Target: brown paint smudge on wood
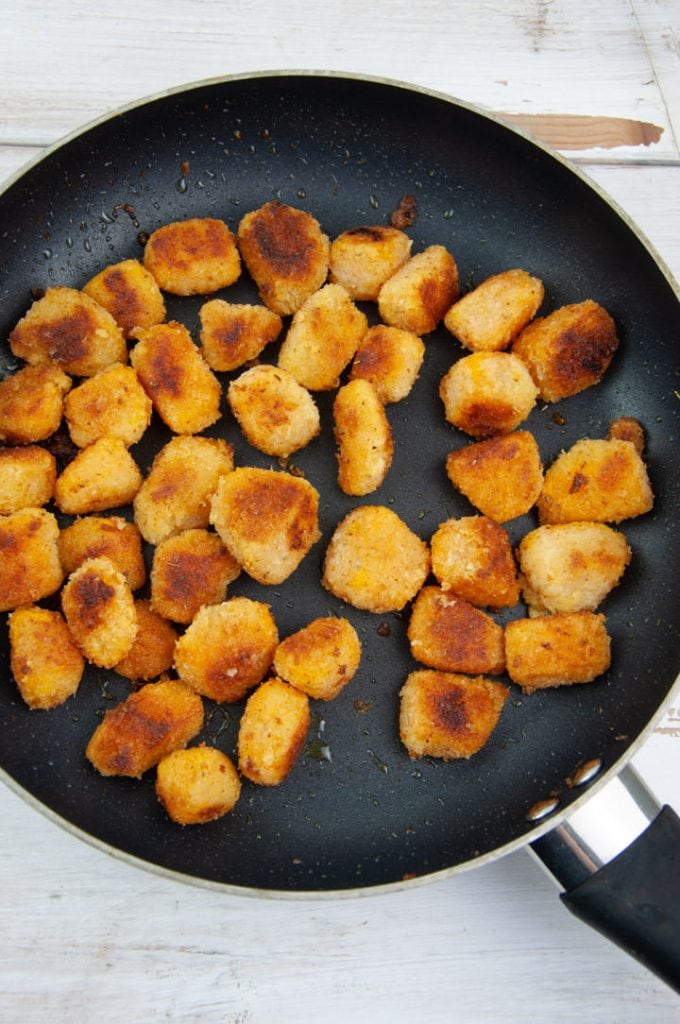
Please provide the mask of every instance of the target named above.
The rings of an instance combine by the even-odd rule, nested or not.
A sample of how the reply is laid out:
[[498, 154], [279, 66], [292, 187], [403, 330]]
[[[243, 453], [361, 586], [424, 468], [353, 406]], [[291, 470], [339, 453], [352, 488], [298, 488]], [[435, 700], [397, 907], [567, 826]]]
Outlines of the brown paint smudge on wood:
[[535, 138], [557, 149], [568, 150], [581, 150], [599, 148], [609, 149], [624, 146], [647, 146], [657, 143], [664, 132], [663, 128], [652, 123], [625, 118], [584, 115], [540, 114], [518, 114], [499, 112], [499, 117]]

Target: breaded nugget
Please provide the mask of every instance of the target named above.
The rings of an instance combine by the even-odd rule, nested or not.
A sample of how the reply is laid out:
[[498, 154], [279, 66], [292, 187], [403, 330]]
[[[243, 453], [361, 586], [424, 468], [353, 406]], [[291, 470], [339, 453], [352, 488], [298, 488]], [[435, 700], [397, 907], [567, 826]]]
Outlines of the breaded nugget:
[[114, 666], [117, 673], [132, 680], [147, 680], [156, 679], [171, 668], [174, 660], [174, 651], [178, 636], [177, 632], [168, 621], [152, 609], [148, 600], [136, 600], [135, 608], [138, 630], [132, 646], [127, 655]]
[[78, 447], [85, 448], [103, 436], [119, 437], [127, 447], [139, 441], [151, 421], [152, 403], [138, 379], [134, 369], [126, 365], [117, 364], [100, 372], [72, 390], [66, 397], [64, 404], [64, 413], [71, 438]]
[[541, 524], [564, 523], [578, 521], [617, 522], [641, 515], [651, 510], [654, 499], [645, 464], [631, 442], [623, 440], [583, 439], [561, 454], [547, 470], [542, 490], [537, 504]]
[[241, 263], [235, 236], [222, 220], [211, 218], [194, 218], [165, 225], [153, 232], [147, 241], [144, 251], [144, 265], [162, 290], [180, 296], [209, 294], [234, 283], [241, 274]]
[[444, 318], [444, 325], [464, 347], [472, 351], [497, 351], [507, 348], [515, 337], [529, 322], [535, 314], [543, 300], [544, 290], [542, 282], [521, 269], [511, 269], [488, 278], [452, 306]]
[[222, 603], [226, 597], [228, 584], [237, 578], [241, 570], [239, 565], [218, 536], [203, 529], [190, 529], [161, 541], [155, 549], [151, 574], [151, 606], [167, 619], [184, 624], [190, 623], [203, 605]]
[[0, 611], [7, 611], [35, 601], [54, 593], [60, 587], [64, 576], [58, 552], [58, 542], [59, 529], [55, 515], [42, 509], [26, 508], [0, 518]]
[[134, 600], [126, 579], [109, 558], [103, 556], [86, 560], [68, 579], [61, 593], [62, 609], [74, 640], [87, 660], [100, 667], [112, 668], [130, 652], [138, 632], [138, 626]]
[[71, 388], [71, 379], [58, 367], [53, 365], [25, 366], [16, 373], [0, 381], [0, 441], [11, 444], [25, 444], [45, 440], [57, 430], [62, 419], [64, 396]]
[[199, 693], [218, 701], [230, 703], [241, 700], [248, 690], [260, 683], [270, 668], [278, 642], [278, 631], [268, 605], [241, 596], [216, 605], [207, 605], [201, 608], [177, 644], [175, 650], [175, 665], [180, 678]]
[[32, 365], [55, 364], [68, 374], [87, 377], [117, 362], [127, 363], [127, 348], [123, 334], [110, 313], [87, 295], [68, 287], [47, 288], [44, 296], [34, 302], [26, 314], [17, 324], [9, 336], [9, 341], [12, 352]]
[[229, 385], [227, 393], [228, 403], [244, 434], [249, 443], [266, 454], [285, 457], [307, 445], [320, 431], [319, 411], [310, 393], [296, 381], [294, 377], [282, 368], [262, 364], [245, 371]]
[[135, 591], [142, 587], [146, 580], [146, 570], [142, 552], [141, 535], [136, 525], [119, 516], [101, 517], [95, 515], [76, 519], [73, 523], [61, 530], [58, 543], [61, 562], [65, 573], [70, 575], [87, 559], [106, 556], [125, 577], [131, 590]]
[[411, 332], [384, 325], [376, 325], [368, 330], [360, 342], [351, 369], [350, 380], [364, 379], [373, 384], [382, 403], [390, 403], [400, 401], [409, 394], [417, 378], [424, 358], [425, 346], [419, 337]]
[[233, 446], [222, 439], [186, 436], [173, 438], [157, 453], [150, 470], [133, 502], [135, 520], [146, 542], [157, 544], [168, 537], [188, 529], [208, 527], [211, 499], [217, 488], [219, 479], [233, 470]]
[[638, 454], [642, 457], [645, 449], [645, 441], [644, 430], [641, 424], [633, 417], [623, 416], [625, 417], [619, 417], [612, 421], [608, 430], [606, 438], [608, 440], [616, 439], [630, 441], [635, 448]]
[[605, 627], [605, 616], [588, 610], [515, 620], [507, 624], [505, 631], [507, 671], [511, 679], [527, 693], [543, 688], [590, 682], [607, 670], [610, 664], [610, 640]]
[[149, 327], [164, 321], [166, 313], [164, 300], [159, 287], [151, 273], [137, 259], [129, 259], [107, 267], [87, 282], [82, 290], [110, 313], [127, 338], [134, 327]]
[[273, 311], [281, 316], [295, 313], [309, 296], [324, 284], [328, 275], [330, 243], [316, 219], [304, 211], [273, 201], [245, 215], [241, 221], [238, 230], [239, 245], [244, 262], [258, 289], [263, 302]]
[[86, 755], [95, 768], [104, 776], [123, 776], [137, 778], [175, 750], [182, 749], [202, 729], [204, 713], [201, 697], [178, 680], [164, 680], [153, 683], [148, 683], [133, 693], [123, 702], [107, 713], [93, 734], [86, 748]]
[[105, 510], [125, 505], [132, 501], [142, 483], [142, 473], [120, 438], [104, 436], [80, 451], [56, 479], [54, 502], [62, 512], [78, 515]]
[[20, 693], [27, 705], [33, 709], [50, 709], [61, 704], [77, 691], [84, 669], [84, 659], [73, 639], [62, 615], [58, 612], [34, 606], [25, 606], [11, 613], [8, 618], [10, 649], [10, 667]]
[[468, 445], [449, 454], [446, 461], [446, 472], [451, 482], [480, 512], [499, 523], [503, 523], [528, 512], [537, 501], [543, 484], [543, 469], [539, 451], [534, 436], [525, 430]]
[[378, 225], [366, 227], [356, 227], [345, 231], [334, 240], [330, 249], [330, 281], [342, 285], [353, 300], [377, 300], [382, 285], [409, 259], [412, 241], [405, 233], [393, 227]]
[[361, 659], [361, 644], [355, 629], [347, 619], [328, 617], [316, 619], [281, 642], [275, 652], [273, 665], [276, 675], [313, 698], [327, 701], [336, 697], [355, 675]]
[[503, 672], [505, 665], [503, 630], [489, 615], [451, 593], [435, 586], [424, 586], [414, 602], [407, 632], [412, 655], [415, 659], [435, 669], [473, 674], [482, 673], [497, 674]]
[[155, 788], [157, 796], [171, 819], [181, 825], [203, 824], [220, 818], [233, 809], [240, 796], [241, 784], [237, 770], [226, 754], [215, 748], [202, 745], [172, 752], [158, 764]]
[[447, 422], [475, 437], [484, 438], [512, 432], [526, 419], [534, 407], [538, 391], [526, 367], [518, 357], [506, 352], [476, 352], [457, 361], [441, 380], [439, 392], [445, 408]]
[[278, 678], [271, 678], [262, 684], [248, 699], [240, 724], [238, 738], [238, 765], [240, 773], [253, 782], [261, 785], [274, 786], [280, 784], [291, 771], [303, 747], [310, 725], [309, 699], [306, 694]]
[[329, 283], [308, 298], [295, 314], [287, 334], [280, 348], [278, 365], [289, 373], [303, 386], [311, 390], [329, 390], [338, 387], [340, 375], [353, 358], [361, 339], [367, 330], [368, 322], [366, 316], [353, 303], [342, 287]]
[[357, 608], [379, 613], [400, 610], [420, 589], [430, 571], [430, 555], [428, 547], [391, 509], [381, 506], [362, 506], [352, 510], [337, 526], [326, 552], [322, 583], [331, 593]]
[[201, 432], [220, 418], [221, 386], [194, 344], [187, 329], [182, 324], [173, 321], [147, 329], [136, 328], [132, 335], [139, 340], [129, 357], [143, 387], [149, 396], [157, 413], [170, 429], [177, 434], [192, 434]]
[[543, 318], [539, 318], [525, 328], [513, 344], [512, 352], [524, 361], [539, 389], [540, 396], [544, 401], [553, 402], [574, 395], [599, 382], [607, 369], [619, 344], [614, 322], [605, 309], [591, 299], [581, 303], [564, 306]]
[[515, 605], [519, 598], [517, 568], [507, 532], [496, 521], [484, 516], [470, 516], [457, 519], [450, 519], [441, 524], [431, 539], [432, 570], [443, 589], [475, 605], [499, 608]]
[[201, 326], [200, 338], [202, 354], [210, 367], [217, 371], [231, 371], [258, 357], [266, 346], [277, 339], [282, 329], [282, 318], [264, 306], [230, 303], [220, 299], [213, 299], [204, 304], [199, 311]]
[[337, 393], [333, 407], [335, 434], [338, 450], [338, 484], [345, 494], [360, 496], [373, 492], [381, 485], [391, 465], [394, 447], [390, 425], [381, 402], [373, 385], [368, 380], [353, 380], [341, 388]]
[[46, 450], [37, 446], [0, 449], [0, 514], [6, 515], [26, 507], [41, 507], [52, 498], [56, 479], [56, 462], [53, 455]]
[[321, 536], [318, 526], [318, 509], [319, 495], [315, 488], [305, 480], [282, 472], [246, 467], [237, 469], [221, 478], [211, 504], [210, 521], [231, 553], [250, 576], [262, 584], [278, 584], [287, 579]]
[[381, 318], [389, 325], [421, 335], [430, 333], [436, 328], [458, 295], [458, 273], [456, 263], [452, 255], [442, 245], [433, 245], [409, 259], [380, 289], [378, 303]]

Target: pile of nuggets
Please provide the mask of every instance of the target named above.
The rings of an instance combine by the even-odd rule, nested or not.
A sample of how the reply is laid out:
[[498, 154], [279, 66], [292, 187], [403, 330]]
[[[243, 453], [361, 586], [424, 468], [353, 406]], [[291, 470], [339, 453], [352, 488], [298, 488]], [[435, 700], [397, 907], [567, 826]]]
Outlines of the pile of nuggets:
[[[411, 654], [424, 668], [410, 673], [400, 693], [400, 736], [410, 757], [465, 758], [482, 749], [498, 721], [510, 690], [490, 677], [504, 673], [525, 691], [595, 680], [610, 665], [610, 641], [599, 605], [621, 578], [632, 555], [625, 537], [610, 524], [648, 512], [654, 502], [643, 458], [643, 429], [633, 420], [616, 420], [607, 438], [582, 439], [544, 471], [536, 441], [521, 425], [538, 401], [554, 403], [600, 382], [618, 346], [615, 324], [607, 311], [590, 299], [536, 317], [545, 294], [542, 282], [522, 269], [503, 270], [460, 297], [455, 257], [439, 244], [412, 255], [410, 237], [393, 226], [355, 227], [330, 242], [310, 213], [273, 201], [243, 217], [236, 237], [220, 219], [193, 219], [162, 226], [149, 237], [143, 257], [108, 266], [78, 290], [55, 286], [37, 299], [10, 334], [10, 349], [26, 365], [0, 382], [0, 611], [9, 611], [11, 669], [29, 708], [54, 708], [75, 693], [87, 662], [134, 681], [129, 697], [104, 716], [88, 743], [86, 755], [100, 774], [139, 777], [156, 766], [156, 793], [171, 818], [182, 825], [210, 821], [230, 811], [239, 797], [242, 776], [256, 784], [276, 786], [291, 772], [310, 728], [310, 700], [330, 701], [351, 681], [361, 661], [361, 641], [347, 618], [317, 618], [281, 641], [270, 605], [238, 595], [227, 599], [227, 589], [242, 571], [265, 586], [286, 581], [318, 540], [318, 492], [301, 474], [235, 465], [229, 442], [201, 434], [219, 419], [223, 385], [215, 373], [240, 371], [226, 386], [227, 403], [250, 446], [284, 461], [321, 431], [314, 392], [336, 390], [333, 408], [339, 487], [346, 495], [365, 496], [380, 487], [390, 468], [394, 445], [385, 406], [406, 398], [420, 373], [426, 336], [442, 323], [466, 351], [440, 381], [445, 419], [472, 439], [448, 455], [445, 468], [452, 485], [469, 500], [477, 514], [447, 520], [426, 543], [388, 506], [356, 506], [336, 527], [325, 554], [322, 584], [351, 607], [379, 614], [410, 608], [407, 631]], [[235, 283], [244, 265], [257, 287], [263, 304], [239, 304], [212, 297], [200, 309], [200, 347], [181, 322], [167, 322], [164, 294], [208, 296]], [[246, 702], [239, 726], [237, 764], [216, 747], [188, 744], [204, 726], [204, 697], [220, 703]], [[156, 413], [172, 433], [144, 478], [130, 452]], [[78, 452], [59, 474], [48, 442], [63, 420]], [[513, 550], [504, 524], [536, 507], [540, 524]], [[516, 605], [522, 598], [528, 613], [502, 627], [489, 613]], [[258, 358], [283, 333], [284, 317], [291, 317], [274, 366]], [[134, 597], [147, 582], [142, 543], [153, 546], [148, 599]], [[376, 302], [381, 322], [371, 328], [358, 302]], [[61, 589], [61, 612], [36, 604]], [[61, 530], [47, 503], [73, 519]], [[132, 504], [132, 518], [105, 513]]]

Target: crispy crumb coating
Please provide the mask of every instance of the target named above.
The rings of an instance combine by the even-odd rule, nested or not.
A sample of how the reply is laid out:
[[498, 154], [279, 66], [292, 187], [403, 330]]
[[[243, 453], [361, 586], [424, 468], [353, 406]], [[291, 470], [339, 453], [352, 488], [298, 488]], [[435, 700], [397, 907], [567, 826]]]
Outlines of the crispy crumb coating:
[[421, 335], [428, 334], [436, 328], [458, 295], [458, 274], [456, 262], [451, 254], [441, 245], [433, 245], [409, 259], [380, 289], [378, 303], [380, 315], [386, 324]]
[[51, 709], [61, 704], [77, 691], [84, 669], [84, 659], [73, 639], [63, 617], [59, 612], [33, 606], [25, 606], [12, 612], [8, 618], [10, 649], [10, 667], [20, 693], [27, 705], [33, 709]]
[[444, 324], [466, 349], [473, 351], [496, 351], [506, 349], [515, 337], [528, 323], [535, 314], [543, 299], [544, 291], [542, 282], [521, 269], [511, 269], [488, 278], [453, 305], [444, 318]]
[[241, 784], [237, 770], [226, 754], [215, 748], [202, 745], [172, 752], [158, 764], [155, 788], [157, 796], [171, 819], [181, 825], [203, 824], [220, 818], [233, 809], [240, 796]]
[[0, 381], [0, 441], [10, 444], [23, 444], [39, 442], [51, 436], [58, 428], [62, 419], [64, 396], [71, 388], [71, 380], [57, 365], [29, 365]]
[[497, 608], [513, 606], [519, 599], [517, 568], [507, 532], [496, 521], [484, 516], [471, 516], [458, 519], [450, 519], [441, 524], [431, 539], [432, 570], [443, 589], [474, 605]]
[[364, 379], [373, 384], [381, 401], [386, 404], [400, 401], [409, 394], [418, 376], [424, 358], [425, 346], [421, 339], [411, 332], [384, 325], [376, 325], [368, 330], [360, 342], [351, 369], [350, 380]]
[[124, 576], [107, 557], [100, 557], [87, 560], [69, 577], [61, 593], [62, 609], [73, 638], [87, 660], [100, 667], [112, 668], [129, 653], [137, 635], [138, 627], [134, 599]]
[[485, 438], [512, 432], [527, 418], [534, 406], [538, 391], [525, 365], [513, 354], [502, 352], [475, 352], [457, 361], [440, 381], [440, 396], [444, 404], [446, 421], [474, 437]]
[[273, 665], [276, 675], [313, 698], [327, 701], [335, 698], [354, 676], [359, 666], [361, 655], [361, 644], [355, 629], [347, 619], [327, 617], [316, 619], [283, 640], [276, 649]]
[[342, 285], [353, 300], [377, 301], [381, 287], [409, 258], [412, 242], [403, 231], [386, 225], [349, 228], [340, 234], [333, 242], [330, 249], [330, 282]]
[[142, 483], [142, 476], [139, 468], [120, 438], [104, 436], [80, 451], [56, 479], [54, 500], [58, 508], [63, 512], [75, 515], [97, 512], [125, 505], [132, 501]]
[[497, 674], [503, 672], [505, 665], [503, 630], [490, 616], [467, 602], [438, 587], [427, 586], [422, 588], [414, 602], [407, 632], [412, 654], [415, 659], [435, 669], [472, 674], [483, 673]]
[[318, 409], [310, 393], [296, 381], [294, 377], [280, 367], [262, 364], [245, 371], [229, 384], [227, 394], [228, 403], [244, 434], [249, 443], [266, 454], [284, 458], [307, 445], [320, 431], [320, 418]]
[[644, 430], [641, 424], [633, 417], [624, 416], [619, 417], [612, 421], [608, 430], [606, 440], [626, 440], [631, 442], [635, 448], [638, 454], [642, 457], [645, 449], [645, 437]]
[[228, 585], [240, 575], [240, 566], [217, 535], [202, 529], [191, 529], [163, 540], [155, 549], [151, 574], [151, 606], [167, 619], [184, 624], [189, 624], [203, 605], [217, 604], [225, 601]]
[[543, 470], [540, 454], [534, 436], [527, 431], [517, 431], [509, 434], [471, 444], [451, 452], [446, 459], [446, 472], [451, 482], [480, 512], [499, 523], [503, 523], [528, 512], [537, 501], [543, 484]]
[[60, 588], [64, 575], [58, 553], [58, 541], [59, 529], [55, 515], [42, 509], [26, 508], [0, 518], [0, 611], [6, 611], [31, 603], [52, 594]]
[[106, 556], [126, 578], [130, 589], [134, 591], [142, 587], [146, 580], [146, 571], [142, 551], [141, 535], [136, 525], [119, 516], [85, 516], [76, 520], [59, 532], [59, 552], [64, 572], [70, 575], [87, 559]]
[[69, 392], [64, 403], [64, 413], [71, 438], [78, 447], [83, 449], [105, 435], [120, 438], [127, 447], [139, 441], [151, 421], [152, 404], [140, 383], [133, 368], [126, 365], [116, 364], [90, 378]]
[[174, 658], [174, 650], [178, 635], [172, 625], [158, 613], [152, 609], [148, 600], [136, 600], [135, 609], [138, 631], [132, 646], [126, 656], [114, 666], [117, 673], [131, 680], [147, 680], [156, 679], [171, 668]]
[[303, 747], [310, 725], [309, 699], [304, 693], [278, 678], [271, 678], [265, 682], [249, 697], [240, 723], [238, 739], [238, 767], [242, 775], [257, 784], [271, 786], [280, 784], [291, 771]]
[[128, 259], [105, 268], [86, 283], [82, 290], [110, 313], [126, 337], [130, 336], [132, 329], [136, 327], [150, 327], [165, 320], [165, 303], [160, 290], [153, 276], [138, 260]]
[[538, 689], [593, 681], [607, 670], [610, 664], [610, 639], [606, 631], [605, 618], [602, 614], [588, 611], [579, 611], [515, 620], [507, 624], [505, 632], [507, 671], [511, 679], [528, 694]]
[[333, 407], [335, 436], [338, 447], [338, 484], [345, 494], [361, 496], [375, 491], [383, 482], [392, 462], [394, 448], [391, 428], [382, 403], [370, 381], [358, 379], [350, 382], [338, 390]]
[[223, 221], [212, 218], [194, 218], [164, 225], [151, 234], [144, 249], [144, 266], [153, 276], [159, 287], [164, 291], [181, 296], [209, 294], [234, 283], [241, 274], [241, 264], [236, 238]]
[[25, 446], [21, 447], [0, 449], [0, 514], [6, 515], [26, 507], [41, 507], [52, 498], [56, 479], [56, 461], [50, 452], [37, 446]]
[[277, 339], [282, 329], [282, 318], [264, 306], [230, 303], [221, 299], [213, 299], [203, 305], [199, 312], [201, 327], [200, 337], [202, 354], [210, 367], [217, 371], [231, 371], [258, 357], [266, 347]]

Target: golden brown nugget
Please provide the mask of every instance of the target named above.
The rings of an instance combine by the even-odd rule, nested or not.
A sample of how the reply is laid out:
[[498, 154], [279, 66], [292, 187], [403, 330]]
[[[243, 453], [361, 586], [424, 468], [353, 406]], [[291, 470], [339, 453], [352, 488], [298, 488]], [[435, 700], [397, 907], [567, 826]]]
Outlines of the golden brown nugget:
[[174, 660], [174, 651], [178, 636], [177, 632], [169, 622], [152, 609], [148, 600], [136, 600], [135, 607], [138, 631], [132, 646], [127, 655], [114, 666], [117, 673], [131, 680], [147, 680], [156, 679], [171, 668]]
[[241, 568], [217, 535], [202, 529], [191, 529], [168, 538], [155, 548], [151, 573], [151, 606], [167, 619], [184, 624], [190, 623], [203, 605], [217, 604], [225, 601], [228, 585], [240, 575]]
[[313, 698], [327, 701], [334, 699], [356, 674], [361, 658], [361, 644], [355, 629], [347, 619], [328, 617], [316, 619], [281, 642], [275, 652], [273, 665], [276, 675]]
[[484, 438], [512, 432], [527, 418], [534, 407], [538, 391], [526, 367], [520, 359], [510, 353], [500, 352], [476, 352], [457, 361], [441, 380], [439, 392], [445, 408], [447, 422], [475, 437]]
[[605, 309], [590, 299], [581, 303], [565, 306], [543, 318], [539, 318], [525, 328], [513, 344], [512, 352], [524, 361], [539, 389], [540, 396], [544, 401], [553, 402], [578, 393], [598, 383], [606, 371], [619, 344], [614, 322]]
[[322, 583], [331, 593], [357, 608], [379, 613], [400, 610], [420, 589], [430, 571], [430, 555], [428, 546], [390, 509], [382, 506], [362, 506], [352, 510], [338, 525], [329, 544], [325, 558]]
[[110, 313], [126, 337], [130, 336], [132, 329], [136, 327], [149, 327], [164, 321], [166, 313], [164, 299], [154, 277], [138, 260], [129, 259], [107, 267], [88, 281], [82, 290]]
[[610, 639], [606, 631], [605, 618], [602, 614], [588, 611], [579, 611], [515, 620], [507, 624], [505, 631], [507, 671], [511, 679], [528, 694], [537, 689], [590, 682], [605, 672], [610, 666]]
[[544, 289], [542, 282], [521, 269], [511, 269], [488, 278], [453, 305], [444, 318], [444, 325], [465, 348], [474, 351], [497, 351], [507, 348], [515, 337], [529, 322], [543, 301]]
[[64, 413], [71, 438], [78, 447], [84, 448], [104, 436], [119, 437], [127, 448], [141, 439], [151, 420], [152, 403], [138, 379], [135, 370], [129, 366], [117, 364], [100, 372], [72, 390], [66, 397], [64, 404]]
[[458, 273], [455, 259], [443, 246], [433, 245], [409, 259], [380, 289], [378, 303], [380, 315], [386, 324], [421, 335], [428, 334], [436, 328], [458, 295]]
[[89, 296], [70, 287], [47, 288], [44, 296], [34, 302], [27, 313], [17, 324], [9, 337], [10, 348], [15, 355], [33, 365], [56, 364], [67, 374], [88, 377], [117, 362], [127, 363], [127, 348], [124, 336], [112, 316]]
[[330, 249], [330, 281], [342, 285], [353, 300], [376, 301], [382, 286], [409, 258], [412, 242], [403, 231], [384, 225], [352, 228], [343, 232], [333, 242]]
[[142, 473], [120, 438], [104, 436], [82, 450], [65, 468], [56, 480], [54, 500], [61, 512], [78, 515], [124, 506], [133, 500], [142, 483]]
[[280, 349], [278, 365], [289, 373], [304, 387], [310, 390], [331, 390], [338, 386], [341, 373], [351, 361], [368, 326], [367, 318], [354, 304], [344, 290], [338, 285], [329, 283], [308, 298], [296, 313]]
[[203, 606], [178, 642], [175, 649], [175, 665], [180, 678], [197, 692], [218, 702], [232, 703], [241, 700], [248, 690], [260, 683], [269, 670], [278, 642], [278, 632], [268, 605], [242, 597], [237, 597], [217, 605]]
[[537, 501], [543, 484], [543, 469], [539, 451], [534, 436], [526, 431], [517, 431], [509, 434], [468, 445], [449, 454], [446, 461], [446, 472], [451, 482], [480, 512], [499, 523], [503, 523], [528, 512]]
[[107, 557], [86, 560], [68, 579], [61, 593], [62, 609], [72, 635], [78, 647], [89, 662], [104, 668], [112, 668], [130, 652], [138, 632], [138, 626], [134, 599], [125, 578]]
[[274, 312], [282, 316], [295, 313], [309, 296], [324, 284], [328, 275], [330, 243], [316, 219], [304, 211], [273, 201], [245, 215], [239, 224], [238, 235], [241, 254], [248, 270], [256, 284], [263, 302]]
[[146, 329], [136, 328], [132, 334], [139, 341], [129, 356], [143, 387], [149, 396], [157, 413], [170, 429], [177, 434], [192, 434], [201, 432], [220, 418], [221, 386], [194, 344], [188, 331], [182, 324], [172, 321]]
[[390, 425], [381, 402], [373, 385], [368, 380], [353, 380], [338, 390], [333, 407], [335, 436], [338, 447], [338, 484], [345, 494], [361, 496], [375, 491], [383, 482], [392, 462], [394, 447]]
[[497, 724], [509, 692], [507, 688], [496, 682], [480, 676], [475, 677], [435, 671], [419, 670], [409, 674], [400, 694], [400, 737], [412, 759], [428, 756], [448, 760], [469, 757], [479, 751], [488, 741]]
[[136, 525], [119, 516], [102, 517], [96, 516], [86, 516], [76, 520], [60, 532], [58, 545], [60, 558], [65, 573], [71, 575], [85, 560], [102, 556], [107, 557], [125, 577], [131, 590], [136, 591], [146, 583], [146, 570], [142, 552], [141, 535]]
[[53, 455], [46, 450], [37, 446], [26, 446], [19, 448], [10, 448], [0, 449], [0, 514], [6, 515], [26, 507], [41, 507], [52, 498], [56, 479], [56, 462]]
[[171, 819], [181, 825], [203, 824], [220, 818], [233, 809], [240, 796], [241, 784], [237, 770], [231, 760], [221, 750], [201, 745], [172, 752], [158, 764], [155, 788], [158, 798]]
[[58, 553], [58, 541], [59, 529], [55, 515], [42, 509], [28, 508], [0, 517], [0, 611], [6, 611], [37, 601], [54, 593], [61, 585], [64, 575]]
[[291, 771], [303, 747], [310, 725], [309, 699], [304, 693], [280, 679], [272, 678], [265, 682], [249, 697], [240, 723], [238, 739], [238, 768], [242, 775], [257, 784], [271, 786], [279, 785]]
[[227, 393], [228, 403], [244, 434], [249, 443], [266, 454], [284, 458], [307, 445], [320, 431], [319, 411], [310, 393], [298, 383], [293, 376], [279, 367], [262, 364], [245, 371], [229, 385]]
[[631, 442], [635, 448], [638, 454], [642, 457], [645, 449], [645, 439], [644, 430], [641, 424], [635, 418], [626, 416], [619, 417], [612, 421], [607, 433], [606, 440], [626, 440]]
[[130, 695], [127, 699], [107, 713], [93, 734], [86, 748], [86, 755], [95, 768], [104, 776], [121, 776], [138, 778], [174, 751], [183, 748], [202, 728], [204, 716], [202, 699], [186, 685], [176, 680], [164, 680], [153, 683], [148, 683]]
[[242, 467], [221, 478], [211, 504], [210, 521], [226, 546], [246, 572], [258, 582], [271, 585], [281, 583], [291, 575], [321, 536], [318, 526], [318, 511], [319, 495], [315, 488], [305, 480], [286, 473], [247, 467]]
[[39, 442], [51, 436], [58, 428], [62, 419], [64, 398], [71, 386], [71, 380], [59, 367], [52, 365], [26, 366], [14, 374], [0, 381], [0, 441], [10, 444], [23, 444]]
[[194, 218], [165, 225], [152, 233], [147, 242], [144, 251], [144, 265], [154, 278], [161, 289], [172, 294], [184, 296], [209, 294], [234, 283], [241, 274], [241, 263], [235, 236], [223, 221], [212, 218]]
[[623, 440], [584, 439], [579, 441], [557, 458], [546, 472], [543, 487], [537, 505], [541, 524], [565, 523], [578, 521], [601, 522], [617, 522], [644, 514], [652, 509], [654, 500], [645, 464], [631, 442]]
[[507, 532], [496, 521], [484, 516], [470, 516], [457, 519], [450, 519], [441, 524], [431, 539], [432, 571], [444, 591], [448, 591], [474, 605], [496, 608], [512, 606], [520, 599], [516, 564]]
[[213, 299], [203, 305], [199, 312], [201, 327], [200, 337], [202, 354], [209, 366], [215, 371], [231, 371], [258, 357], [266, 346], [277, 339], [282, 329], [282, 318], [264, 306], [230, 303], [220, 299]]
[[384, 325], [378, 325], [368, 329], [360, 342], [351, 369], [350, 380], [364, 379], [373, 384], [380, 399], [385, 404], [400, 401], [409, 394], [418, 376], [424, 358], [425, 346], [421, 339], [411, 332]]
[[10, 667], [20, 693], [27, 705], [33, 709], [49, 709], [60, 705], [77, 691], [84, 669], [84, 658], [72, 638], [65, 621], [59, 612], [32, 606], [24, 606], [11, 613], [8, 618], [10, 649]]
[[472, 674], [484, 673], [497, 674], [503, 672], [505, 665], [503, 630], [490, 616], [469, 603], [438, 587], [426, 586], [419, 593], [414, 602], [407, 632], [412, 655], [415, 659], [435, 669]]

